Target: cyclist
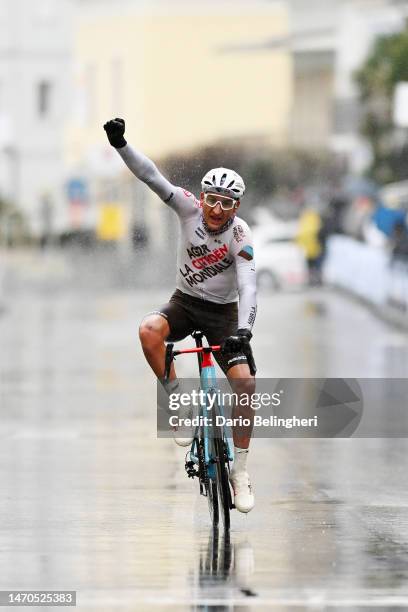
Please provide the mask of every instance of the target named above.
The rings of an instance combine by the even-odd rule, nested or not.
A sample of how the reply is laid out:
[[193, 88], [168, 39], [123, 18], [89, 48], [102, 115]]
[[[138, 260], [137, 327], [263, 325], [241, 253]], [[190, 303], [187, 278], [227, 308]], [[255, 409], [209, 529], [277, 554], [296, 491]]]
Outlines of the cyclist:
[[[179, 217], [181, 233], [178, 251], [177, 287], [169, 302], [143, 319], [139, 331], [140, 338], [145, 357], [156, 375], [171, 393], [177, 392], [179, 385], [173, 365], [169, 381], [163, 381], [166, 340], [175, 341], [183, 339], [197, 329], [201, 329], [210, 344], [222, 344], [223, 351], [214, 354], [237, 394], [251, 394], [255, 388], [255, 381], [250, 372], [244, 351], [252, 337], [252, 328], [256, 314], [256, 278], [251, 233], [246, 223], [235, 215], [246, 187], [242, 178], [232, 170], [220, 168], [209, 171], [202, 180], [200, 201], [187, 191], [170, 183], [159, 171], [153, 162], [140, 152], [133, 149], [125, 140], [125, 120], [116, 117], [103, 125], [109, 141], [134, 175], [148, 185]], [[251, 432], [235, 426], [233, 430], [235, 457], [230, 476], [236, 509], [247, 513], [254, 507], [254, 497], [246, 466]], [[236, 404], [233, 416], [242, 415], [248, 419], [248, 409]], [[176, 438], [176, 442], [183, 446], [190, 444], [193, 438]]]

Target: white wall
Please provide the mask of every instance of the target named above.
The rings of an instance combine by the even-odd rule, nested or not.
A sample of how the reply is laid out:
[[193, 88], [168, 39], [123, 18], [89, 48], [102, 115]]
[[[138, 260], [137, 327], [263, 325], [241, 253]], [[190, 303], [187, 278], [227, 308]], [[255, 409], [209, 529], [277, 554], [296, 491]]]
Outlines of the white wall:
[[[352, 170], [358, 173], [364, 170], [370, 160], [370, 152], [358, 132], [358, 93], [354, 78], [355, 70], [361, 66], [368, 54], [376, 37], [381, 34], [387, 34], [401, 30], [404, 26], [407, 9], [388, 0], [287, 0], [290, 7], [292, 39], [290, 43], [295, 54], [306, 64], [305, 58], [309, 56], [309, 71], [313, 69], [313, 61], [320, 61], [319, 53], [333, 54], [333, 62], [331, 69], [333, 77], [333, 88], [331, 105], [326, 104], [328, 91], [323, 85], [317, 89], [321, 92], [321, 105], [315, 103], [316, 91], [312, 91], [311, 100], [306, 99], [302, 88], [302, 99], [294, 101], [294, 114], [306, 108], [312, 125], [331, 123], [331, 127], [327, 132], [326, 146], [330, 146], [335, 151], [347, 154]], [[313, 136], [314, 129], [310, 128], [308, 137], [312, 145], [314, 141], [321, 144], [326, 135], [323, 130], [320, 139]], [[321, 112], [327, 113], [327, 122], [322, 121]], [[313, 113], [320, 116], [313, 121]], [[305, 122], [305, 135], [309, 127]], [[302, 67], [295, 62], [295, 66]]]
[[[41, 223], [40, 212], [41, 202], [45, 194], [50, 197], [57, 212], [65, 206], [62, 188], [63, 179], [62, 150], [62, 128], [70, 106], [71, 19], [74, 6], [72, 0], [0, 0], [0, 160], [4, 169], [0, 174], [0, 191], [5, 194], [24, 210], [34, 231], [39, 233]], [[49, 112], [41, 117], [38, 111], [38, 83], [45, 80], [51, 84]]]

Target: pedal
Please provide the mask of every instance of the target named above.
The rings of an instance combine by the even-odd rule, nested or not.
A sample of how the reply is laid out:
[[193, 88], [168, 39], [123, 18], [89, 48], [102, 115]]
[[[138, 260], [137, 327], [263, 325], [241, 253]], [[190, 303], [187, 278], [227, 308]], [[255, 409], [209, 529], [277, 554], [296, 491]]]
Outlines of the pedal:
[[189, 461], [185, 463], [185, 469], [188, 476], [190, 478], [198, 477], [199, 473], [198, 474], [198, 470], [195, 469], [195, 465], [193, 461]]

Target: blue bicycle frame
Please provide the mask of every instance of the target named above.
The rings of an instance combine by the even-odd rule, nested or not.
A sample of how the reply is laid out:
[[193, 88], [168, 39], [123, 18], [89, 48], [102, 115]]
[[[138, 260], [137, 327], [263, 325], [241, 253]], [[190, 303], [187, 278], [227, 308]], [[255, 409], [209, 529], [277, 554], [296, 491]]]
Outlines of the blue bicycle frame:
[[[200, 374], [200, 392], [201, 403], [199, 409], [199, 424], [196, 429], [191, 447], [187, 454], [185, 468], [189, 478], [198, 477], [200, 484], [200, 494], [207, 496], [214, 526], [218, 525], [219, 515], [221, 510], [225, 531], [230, 529], [230, 510], [235, 507], [232, 501], [229, 479], [229, 465], [234, 459], [232, 439], [230, 428], [223, 424], [218, 426], [216, 416], [224, 416], [224, 408], [221, 402], [209, 402], [210, 398], [217, 394], [217, 386], [215, 366], [212, 357], [212, 353], [221, 350], [221, 346], [202, 346], [203, 332], [195, 331], [192, 335], [196, 343], [196, 348], [173, 351], [173, 343], [167, 343], [165, 361], [165, 378], [169, 380], [172, 361], [177, 355], [194, 352], [197, 356]], [[250, 348], [245, 352], [252, 375], [256, 374], [256, 368]], [[205, 416], [211, 418], [210, 426]]]
[[[210, 410], [208, 409], [210, 397], [217, 393], [216, 378], [216, 372], [214, 364], [212, 361], [210, 352], [204, 353], [204, 358], [201, 362], [200, 375], [200, 388], [203, 392], [205, 399], [205, 403], [201, 404], [199, 416], [201, 417], [208, 416]], [[206, 464], [209, 478], [213, 480], [216, 478], [214, 458], [210, 449], [210, 442], [209, 427], [204, 418], [203, 421], [204, 460]], [[233, 446], [231, 440], [232, 436], [228, 426], [222, 426], [223, 435], [227, 448], [228, 459], [231, 463], [234, 458]], [[194, 463], [198, 464], [199, 460], [197, 451], [198, 437], [196, 432], [190, 452], [190, 458]], [[224, 416], [222, 403], [216, 403], [220, 415]], [[214, 351], [219, 347], [210, 347]]]

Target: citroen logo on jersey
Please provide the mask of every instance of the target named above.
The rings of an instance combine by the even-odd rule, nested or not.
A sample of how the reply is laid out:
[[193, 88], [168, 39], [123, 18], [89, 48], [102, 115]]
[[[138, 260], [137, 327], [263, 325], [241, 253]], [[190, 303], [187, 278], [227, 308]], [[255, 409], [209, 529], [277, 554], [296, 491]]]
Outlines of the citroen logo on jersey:
[[206, 279], [211, 278], [223, 272], [233, 265], [233, 259], [228, 257], [228, 247], [225, 243], [216, 249], [210, 250], [206, 244], [202, 244], [197, 246], [191, 245], [191, 248], [187, 248], [187, 253], [190, 259], [191, 266], [184, 263], [184, 270], [180, 267], [180, 272], [183, 277], [185, 282], [191, 287], [202, 282]]
[[192, 265], [197, 269], [202, 269], [206, 267], [211, 264], [214, 264], [222, 260], [227, 256], [228, 252], [228, 248], [226, 244], [222, 245], [222, 246], [211, 251], [208, 249], [207, 245], [198, 246], [191, 249], [186, 249], [192, 261]]

